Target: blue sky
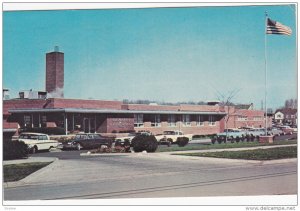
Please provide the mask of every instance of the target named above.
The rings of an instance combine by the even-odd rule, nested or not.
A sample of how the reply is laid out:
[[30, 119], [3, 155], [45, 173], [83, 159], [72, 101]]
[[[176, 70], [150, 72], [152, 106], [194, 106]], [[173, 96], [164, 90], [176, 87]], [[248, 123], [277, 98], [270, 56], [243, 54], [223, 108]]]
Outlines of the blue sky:
[[261, 102], [264, 98], [264, 45], [265, 11], [268, 11], [269, 17], [291, 27], [294, 33], [290, 36], [267, 35], [268, 92], [268, 107], [276, 108], [283, 105], [286, 99], [297, 98], [296, 26], [294, 5], [278, 6], [209, 7], [177, 8], [129, 9], [94, 10], [31, 11], [4, 12], [3, 19], [3, 87], [11, 89], [11, 97], [16, 97], [19, 90], [45, 90], [45, 53], [52, 51], [55, 45], [59, 46], [61, 51], [65, 53], [65, 83], [64, 92], [66, 98], [114, 100], [132, 99], [145, 99], [170, 102], [185, 101], [207, 101], [216, 99], [218, 91], [226, 95], [232, 90], [241, 89], [232, 101], [238, 103], [254, 103], [256, 108], [261, 108]]

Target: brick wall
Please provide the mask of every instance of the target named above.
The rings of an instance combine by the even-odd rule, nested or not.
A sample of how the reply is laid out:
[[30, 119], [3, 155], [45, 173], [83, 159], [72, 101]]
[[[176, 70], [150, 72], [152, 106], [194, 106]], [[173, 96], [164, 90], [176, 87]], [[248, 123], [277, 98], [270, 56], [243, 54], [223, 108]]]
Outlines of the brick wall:
[[220, 106], [216, 106], [202, 105], [191, 105], [181, 104], [179, 107], [181, 111], [200, 111], [215, 112], [219, 112], [220, 110]]
[[119, 101], [113, 101], [87, 100], [71, 99], [67, 99], [53, 98], [49, 100], [51, 100], [51, 104], [50, 102], [49, 107], [56, 108], [78, 108], [97, 109], [109, 109], [120, 110], [121, 108], [122, 103]]
[[176, 106], [160, 105], [153, 105], [135, 104], [123, 104], [122, 107], [123, 110], [137, 110], [156, 111], [199, 111], [216, 112], [221, 111], [219, 106], [200, 105], [188, 105], [184, 104]]
[[[234, 109], [229, 112], [229, 119], [227, 124], [227, 128], [232, 128], [249, 127], [253, 127], [257, 128], [266, 126], [265, 125], [264, 118], [264, 112], [259, 110], [254, 110], [238, 109]], [[244, 116], [247, 119], [243, 119]], [[267, 123], [270, 124], [271, 122]]]
[[7, 100], [3, 101], [3, 114], [9, 114], [8, 111], [9, 109], [32, 108], [43, 108], [46, 102], [46, 100], [40, 99], [14, 99], [10, 100]]
[[135, 104], [123, 104], [122, 107], [123, 110], [138, 110], [155, 111], [177, 111], [181, 108], [178, 106], [171, 106], [155, 105], [151, 105]]
[[119, 132], [131, 130], [134, 130], [134, 119], [132, 118], [107, 118], [106, 122], [107, 126], [106, 127], [106, 132], [110, 133], [113, 132]]

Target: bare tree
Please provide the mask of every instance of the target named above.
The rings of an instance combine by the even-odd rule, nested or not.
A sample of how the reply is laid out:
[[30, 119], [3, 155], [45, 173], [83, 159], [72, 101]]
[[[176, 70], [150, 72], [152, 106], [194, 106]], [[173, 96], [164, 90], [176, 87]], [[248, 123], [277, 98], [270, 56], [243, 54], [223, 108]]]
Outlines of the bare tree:
[[285, 101], [284, 109], [285, 108], [290, 108], [294, 109], [297, 108], [297, 99], [289, 99]]
[[227, 142], [228, 134], [227, 136], [228, 132], [227, 127], [230, 115], [234, 114], [234, 112], [230, 113], [230, 106], [234, 105], [232, 101], [234, 97], [238, 94], [241, 89], [233, 89], [226, 94], [221, 92], [217, 90], [217, 98], [220, 102], [219, 105], [224, 107], [224, 109], [227, 114], [225, 117], [224, 121], [225, 123], [226, 138], [226, 142]]

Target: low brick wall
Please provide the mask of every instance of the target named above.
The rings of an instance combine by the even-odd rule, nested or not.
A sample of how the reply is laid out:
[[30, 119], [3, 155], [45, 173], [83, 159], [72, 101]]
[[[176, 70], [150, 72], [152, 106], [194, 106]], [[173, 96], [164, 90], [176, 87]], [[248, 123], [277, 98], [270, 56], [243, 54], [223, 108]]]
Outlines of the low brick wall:
[[273, 143], [273, 136], [260, 136], [259, 139], [259, 143]]

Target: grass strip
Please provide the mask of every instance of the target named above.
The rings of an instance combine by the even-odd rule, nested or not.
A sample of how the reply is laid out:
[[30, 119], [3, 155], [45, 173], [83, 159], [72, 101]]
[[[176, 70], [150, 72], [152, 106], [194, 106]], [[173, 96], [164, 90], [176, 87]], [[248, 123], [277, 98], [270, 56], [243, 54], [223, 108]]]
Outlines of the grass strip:
[[191, 145], [189, 144], [183, 147], [179, 147], [178, 145], [172, 145], [171, 147], [167, 147], [163, 146], [164, 147], [160, 147], [155, 151], [158, 152], [164, 152], [179, 151], [198, 150], [218, 149], [238, 148], [248, 147], [267, 146], [282, 145], [297, 144], [297, 140], [286, 140], [282, 141], [274, 141], [274, 143], [260, 143], [256, 141], [255, 142], [251, 142], [227, 143], [220, 143], [222, 144], [217, 143], [213, 144], [209, 143], [205, 144], [199, 144]]
[[14, 164], [4, 165], [3, 168], [4, 182], [11, 182], [20, 180], [31, 174], [36, 171], [48, 165], [53, 162], [36, 162], [32, 163], [28, 163]]
[[194, 156], [201, 157], [207, 157], [222, 158], [235, 159], [256, 160], [271, 160], [280, 159], [293, 158], [297, 158], [297, 146], [289, 146], [285, 147], [280, 147], [265, 149], [246, 150], [236, 151], [225, 151], [217, 152], [193, 153], [189, 153], [171, 154], [174, 155]]

